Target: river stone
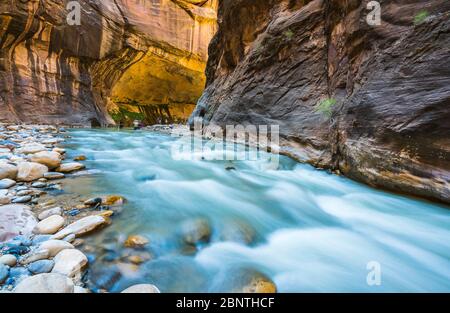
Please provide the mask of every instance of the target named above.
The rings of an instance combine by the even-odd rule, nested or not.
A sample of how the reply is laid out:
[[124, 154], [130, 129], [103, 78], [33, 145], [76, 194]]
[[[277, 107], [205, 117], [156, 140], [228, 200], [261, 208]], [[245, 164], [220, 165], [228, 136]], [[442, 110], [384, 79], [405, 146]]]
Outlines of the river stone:
[[41, 260], [49, 258], [49, 251], [41, 248], [41, 249], [36, 250], [31, 252], [23, 257], [20, 261], [20, 264], [25, 265]]
[[62, 216], [58, 215], [53, 215], [39, 222], [36, 226], [33, 231], [33, 233], [38, 234], [53, 234], [57, 232], [64, 224], [65, 220]]
[[71, 234], [75, 234], [76, 236], [80, 236], [93, 230], [106, 222], [105, 218], [100, 216], [94, 215], [92, 216], [88, 216], [81, 219], [67, 226], [53, 236], [53, 239], [61, 239]]
[[37, 220], [31, 210], [27, 205], [17, 204], [6, 205], [0, 206], [0, 243], [21, 234], [26, 235], [30, 235], [32, 231], [37, 224]]
[[17, 182], [13, 180], [8, 178], [4, 178], [6, 179], [1, 179], [0, 182], [0, 189], [7, 189], [15, 185], [16, 183]]
[[32, 263], [28, 265], [28, 269], [31, 273], [36, 274], [48, 273], [51, 272], [54, 266], [54, 261], [52, 260], [41, 260]]
[[16, 166], [14, 165], [2, 162], [0, 162], [0, 179], [3, 179], [7, 178], [12, 179], [16, 179], [17, 174], [18, 170]]
[[10, 277], [14, 282], [15, 283], [19, 282], [24, 279], [30, 276], [31, 276], [31, 274], [27, 268], [23, 267], [14, 267], [10, 269], [10, 273], [9, 275]]
[[69, 173], [80, 170], [85, 168], [85, 165], [77, 162], [73, 162], [71, 163], [65, 163], [60, 165], [56, 170], [57, 172], [64, 173]]
[[47, 150], [46, 149], [45, 146], [41, 144], [34, 143], [32, 144], [28, 144], [21, 147], [15, 150], [16, 153], [23, 154], [32, 154]]
[[52, 151], [59, 153], [59, 154], [63, 154], [67, 151], [65, 149], [56, 147], [52, 149], [54, 150]]
[[41, 151], [43, 152], [39, 152], [32, 155], [31, 160], [33, 162], [39, 163], [44, 165], [48, 167], [49, 169], [53, 169], [59, 167], [61, 163], [61, 156], [59, 153], [55, 152], [45, 151]]
[[11, 198], [6, 196], [0, 196], [0, 205], [6, 205], [11, 203]]
[[30, 196], [20, 196], [15, 198], [11, 201], [11, 202], [15, 204], [26, 203], [30, 202], [32, 199], [32, 197]]
[[38, 215], [38, 219], [42, 221], [51, 216], [56, 215], [62, 215], [63, 211], [64, 210], [60, 207], [56, 207], [54, 208], [53, 208], [46, 210], [42, 212]]
[[82, 155], [81, 155], [74, 157], [74, 159], [72, 160], [77, 161], [85, 161], [87, 159], [86, 156]]
[[138, 235], [132, 235], [128, 237], [124, 243], [124, 246], [130, 248], [139, 248], [144, 246], [149, 243], [149, 240], [146, 238], [142, 236]]
[[124, 197], [117, 195], [109, 195], [102, 197], [102, 203], [103, 205], [112, 206], [117, 206], [121, 205], [126, 201]]
[[187, 244], [191, 245], [195, 245], [201, 243], [205, 243], [209, 242], [211, 235], [211, 229], [208, 220], [200, 218], [196, 219], [190, 220], [184, 223], [183, 224], [181, 229], [182, 233], [183, 239]]
[[62, 173], [54, 172], [49, 172], [44, 174], [44, 178], [51, 180], [62, 179], [66, 176]]
[[39, 245], [39, 249], [44, 249], [49, 251], [49, 257], [53, 257], [63, 250], [68, 249], [74, 249], [74, 247], [71, 243], [61, 240], [47, 240]]
[[0, 284], [1, 284], [6, 280], [9, 275], [9, 266], [5, 265], [0, 263]]
[[14, 291], [16, 293], [74, 293], [74, 285], [71, 279], [63, 275], [55, 273], [46, 273], [44, 274], [39, 274], [25, 279], [17, 285]]
[[46, 172], [48, 172], [48, 168], [44, 165], [38, 163], [30, 162], [22, 162], [18, 164], [18, 166], [17, 181], [30, 182], [38, 179], [43, 177]]
[[52, 270], [52, 273], [57, 273], [65, 275], [69, 277], [72, 277], [80, 275], [82, 270], [86, 265], [88, 261], [87, 257], [80, 251], [76, 249], [65, 249], [60, 252], [55, 256], [54, 260], [55, 264]]
[[15, 266], [17, 263], [17, 259], [14, 255], [10, 254], [8, 254], [0, 256], [0, 264], [7, 265], [11, 267]]
[[151, 284], [139, 284], [130, 287], [122, 291], [121, 293], [135, 293], [133, 294], [142, 293], [160, 293], [160, 290], [155, 286]]

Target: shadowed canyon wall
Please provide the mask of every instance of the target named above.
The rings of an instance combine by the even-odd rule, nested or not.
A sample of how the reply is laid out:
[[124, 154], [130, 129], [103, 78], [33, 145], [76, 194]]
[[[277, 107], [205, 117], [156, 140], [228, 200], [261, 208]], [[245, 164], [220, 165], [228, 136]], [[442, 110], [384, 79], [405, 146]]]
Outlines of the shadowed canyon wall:
[[207, 70], [207, 86], [191, 118], [202, 118], [205, 126], [211, 123], [222, 126], [231, 124], [280, 125], [282, 152], [315, 166], [339, 171], [348, 176], [372, 185], [450, 203], [450, 14], [450, 3], [446, 0], [421, 1], [417, 0], [381, 1], [381, 26], [371, 26], [366, 21], [368, 1], [354, 0], [313, 1], [279, 0], [254, 1], [250, 0], [222, 0], [219, 6], [219, 29], [210, 46]]
[[97, 124], [114, 124], [111, 116], [120, 118], [145, 116], [151, 120], [169, 121], [187, 118], [201, 93], [205, 84], [204, 70], [207, 58], [207, 47], [216, 30], [216, 18], [217, 0], [78, 0], [81, 7], [81, 24], [72, 26], [67, 23], [67, 1], [59, 0], [2, 1], [0, 1], [0, 121], [10, 121], [76, 124], [84, 125]]

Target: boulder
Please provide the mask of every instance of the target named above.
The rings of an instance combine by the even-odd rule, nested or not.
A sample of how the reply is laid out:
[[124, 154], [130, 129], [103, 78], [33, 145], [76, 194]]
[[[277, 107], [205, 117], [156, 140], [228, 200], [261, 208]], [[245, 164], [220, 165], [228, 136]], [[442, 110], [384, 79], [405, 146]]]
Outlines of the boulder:
[[69, 277], [72, 277], [80, 275], [84, 267], [87, 265], [88, 261], [87, 257], [80, 251], [76, 249], [65, 249], [60, 252], [55, 256], [54, 260], [55, 264], [52, 270], [52, 273], [57, 273], [65, 275]]
[[46, 273], [44, 274], [40, 274], [26, 278], [18, 284], [14, 290], [15, 293], [74, 293], [74, 285], [71, 279], [63, 275], [55, 273]]
[[43, 151], [36, 153], [31, 156], [31, 161], [34, 162], [42, 164], [46, 166], [50, 169], [53, 169], [59, 167], [61, 163], [61, 156], [59, 153], [51, 151]]
[[17, 181], [25, 182], [29, 182], [40, 179], [40, 178], [44, 177], [44, 174], [48, 172], [48, 170], [47, 166], [38, 163], [30, 162], [20, 162], [18, 165]]
[[0, 242], [5, 241], [16, 236], [21, 234], [25, 235], [29, 235], [37, 224], [37, 220], [31, 210], [27, 205], [15, 204], [6, 205], [0, 206]]

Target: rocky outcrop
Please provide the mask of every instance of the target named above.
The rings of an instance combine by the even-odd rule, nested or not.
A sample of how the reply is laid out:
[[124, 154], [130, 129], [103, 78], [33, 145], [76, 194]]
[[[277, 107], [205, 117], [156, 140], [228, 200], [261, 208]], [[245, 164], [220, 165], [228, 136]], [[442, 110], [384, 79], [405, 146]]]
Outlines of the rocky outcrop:
[[[216, 29], [216, 14], [217, 0], [164, 0], [148, 1], [126, 0], [77, 0], [81, 7], [80, 25], [69, 25], [67, 21], [68, 13], [76, 11], [65, 9], [69, 1], [51, 0], [0, 1], [0, 121], [77, 124], [84, 125], [102, 125], [114, 123], [110, 116], [126, 118], [128, 112], [135, 113], [155, 119], [161, 117], [176, 119], [179, 112], [185, 117], [189, 115], [182, 106], [194, 106], [203, 89], [205, 79], [203, 73], [207, 57], [207, 46]], [[147, 104], [157, 109], [146, 110]], [[157, 110], [161, 104], [163, 109]]]
[[212, 123], [223, 126], [229, 124], [280, 125], [282, 152], [319, 167], [331, 169], [368, 184], [450, 203], [450, 67], [448, 61], [450, 57], [450, 3], [445, 0], [420, 1], [416, 0], [381, 1], [381, 26], [371, 26], [366, 22], [368, 1], [276, 0], [259, 1], [243, 0], [222, 0], [219, 7], [219, 29], [211, 44], [207, 72], [207, 86], [191, 119], [201, 116], [205, 125]]

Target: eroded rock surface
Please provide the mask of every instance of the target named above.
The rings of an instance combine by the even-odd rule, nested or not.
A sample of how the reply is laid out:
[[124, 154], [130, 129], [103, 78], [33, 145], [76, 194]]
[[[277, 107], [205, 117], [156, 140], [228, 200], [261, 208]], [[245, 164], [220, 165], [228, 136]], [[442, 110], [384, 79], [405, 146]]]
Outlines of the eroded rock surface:
[[69, 12], [66, 8], [67, 1], [12, 0], [0, 2], [0, 121], [7, 121], [37, 123], [97, 125], [114, 123], [107, 111], [112, 110], [115, 116], [121, 118], [130, 112], [153, 119], [174, 119], [179, 112], [185, 119], [192, 111], [183, 109], [183, 105], [193, 105], [201, 93], [205, 79], [203, 73], [207, 56], [207, 46], [216, 29], [216, 14], [217, 0], [196, 1], [186, 0], [131, 1], [127, 0], [79, 0], [81, 7], [81, 25], [69, 25], [66, 20]]
[[338, 170], [348, 176], [372, 185], [426, 197], [450, 203], [450, 67], [448, 61], [450, 57], [450, 3], [445, 0], [421, 1], [417, 0], [382, 1], [381, 26], [371, 26], [366, 22], [368, 1], [304, 1], [272, 0], [268, 1], [224, 0], [219, 5], [219, 31], [212, 41], [207, 69], [207, 88], [200, 100], [190, 122], [196, 117], [203, 118], [204, 124], [212, 123], [220, 125], [280, 125], [282, 152], [319, 167]]

